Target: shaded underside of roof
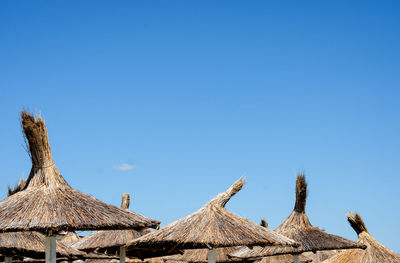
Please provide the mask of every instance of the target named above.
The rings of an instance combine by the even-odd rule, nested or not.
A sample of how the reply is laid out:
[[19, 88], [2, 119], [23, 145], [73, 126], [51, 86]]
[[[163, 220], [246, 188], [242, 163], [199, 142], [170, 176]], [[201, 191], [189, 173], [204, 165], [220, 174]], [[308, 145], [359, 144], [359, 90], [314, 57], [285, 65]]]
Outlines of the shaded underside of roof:
[[[11, 232], [9, 233], [0, 233], [0, 254], [7, 256], [15, 256], [15, 255], [28, 257], [35, 258], [45, 258], [45, 237], [43, 234], [36, 232]], [[57, 241], [56, 246], [56, 251], [57, 257], [67, 257], [71, 258], [78, 257], [82, 257], [84, 253], [75, 249], [69, 247]]]
[[123, 246], [129, 241], [131, 241], [143, 235], [147, 230], [144, 231], [140, 230], [139, 231], [133, 230], [104, 230], [102, 231], [95, 232], [87, 236], [82, 238], [72, 245], [72, 247], [81, 250], [87, 251], [96, 250], [100, 252], [107, 250], [107, 253], [111, 254], [115, 254], [119, 251], [119, 247]]

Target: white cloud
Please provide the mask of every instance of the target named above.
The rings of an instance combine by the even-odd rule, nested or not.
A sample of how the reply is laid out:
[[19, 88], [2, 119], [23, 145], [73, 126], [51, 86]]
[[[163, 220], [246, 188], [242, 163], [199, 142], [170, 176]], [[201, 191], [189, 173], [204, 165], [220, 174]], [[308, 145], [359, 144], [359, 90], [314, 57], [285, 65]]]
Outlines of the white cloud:
[[123, 164], [115, 166], [114, 168], [121, 171], [126, 171], [131, 170], [137, 168], [137, 166], [136, 165], [132, 165], [127, 163], [123, 163]]

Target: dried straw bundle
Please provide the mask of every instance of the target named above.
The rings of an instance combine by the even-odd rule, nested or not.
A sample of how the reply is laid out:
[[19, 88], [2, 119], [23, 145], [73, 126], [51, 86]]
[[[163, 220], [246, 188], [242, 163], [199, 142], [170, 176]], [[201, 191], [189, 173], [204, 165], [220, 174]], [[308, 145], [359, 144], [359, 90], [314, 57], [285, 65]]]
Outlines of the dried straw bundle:
[[400, 263], [400, 255], [387, 248], [377, 241], [368, 231], [362, 219], [358, 213], [354, 214], [350, 213], [347, 216], [349, 222], [358, 235], [358, 242], [367, 246], [366, 250], [350, 250], [344, 251], [324, 261], [324, 263], [379, 263]]
[[29, 146], [29, 150], [32, 162], [32, 168], [26, 184], [22, 190], [12, 195], [0, 202], [0, 230], [5, 231], [20, 231], [35, 230], [45, 232], [49, 230], [59, 231], [117, 229], [155, 227], [159, 226], [159, 221], [153, 220], [132, 212], [122, 210], [114, 206], [106, 204], [95, 198], [80, 192], [71, 188], [60, 174], [55, 165], [51, 154], [46, 127], [43, 119], [39, 117], [36, 119], [28, 113], [22, 112], [21, 117], [22, 127]]
[[[138, 230], [131, 229], [129, 230], [108, 230], [98, 231], [86, 236], [82, 238], [72, 245], [72, 247], [80, 250], [87, 251], [93, 251], [104, 252], [108, 254], [116, 254], [121, 246], [123, 246], [128, 242], [150, 232], [148, 229]], [[121, 206], [122, 209], [129, 210], [130, 198], [129, 194], [124, 193], [122, 197]]]
[[301, 244], [298, 248], [290, 247], [255, 247], [251, 249], [244, 247], [230, 254], [231, 257], [247, 258], [251, 258], [255, 259], [268, 256], [290, 254], [298, 254], [309, 251], [315, 252], [322, 250], [348, 249], [355, 248], [364, 248], [366, 247], [358, 243], [335, 235], [329, 234], [322, 230], [311, 225], [305, 212], [307, 193], [307, 185], [304, 174], [300, 174], [297, 178], [296, 183], [296, 200], [294, 209], [290, 216], [276, 229], [274, 231], [284, 236], [291, 238]]
[[[0, 254], [6, 256], [22, 256], [34, 258], [44, 258], [45, 252], [45, 237], [43, 234], [36, 232], [12, 232], [8, 233], [0, 233]], [[56, 247], [56, 251], [57, 257], [66, 257], [70, 258], [83, 257], [85, 253], [69, 247], [59, 242]]]
[[174, 222], [158, 230], [143, 236], [127, 244], [127, 256], [133, 251], [139, 249], [157, 249], [166, 252], [171, 252], [178, 249], [214, 248], [244, 245], [250, 246], [255, 245], [288, 245], [293, 246], [298, 245], [293, 241], [256, 224], [247, 219], [238, 216], [227, 211], [224, 207], [231, 197], [241, 190], [245, 182], [243, 178], [237, 181], [225, 192], [220, 194], [200, 209], [192, 214]]

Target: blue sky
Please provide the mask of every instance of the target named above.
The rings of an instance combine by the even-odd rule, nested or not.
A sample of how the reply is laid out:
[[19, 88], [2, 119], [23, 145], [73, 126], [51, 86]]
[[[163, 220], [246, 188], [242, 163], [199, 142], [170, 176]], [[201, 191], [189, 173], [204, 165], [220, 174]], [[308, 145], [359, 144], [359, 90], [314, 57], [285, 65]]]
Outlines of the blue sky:
[[4, 199], [7, 185], [13, 185], [30, 171], [30, 160], [23, 147], [23, 139], [18, 120], [20, 111], [24, 108], [43, 115], [47, 123], [53, 155], [58, 168], [71, 186], [107, 202], [119, 205], [122, 192], [132, 193], [132, 209], [167, 224], [196, 210], [244, 174], [248, 185], [226, 206], [229, 210], [257, 222], [264, 217], [274, 229], [289, 215], [294, 205], [294, 187], [296, 172], [305, 171], [309, 184], [308, 215], [312, 223], [328, 231], [354, 240], [356, 236], [345, 219], [348, 210], [360, 212], [372, 234], [385, 245], [399, 253], [399, 222], [400, 118], [399, 96], [400, 73], [400, 4], [395, 1], [79, 1], [0, 1], [0, 107], [2, 118], [0, 162], [2, 189], [0, 197]]

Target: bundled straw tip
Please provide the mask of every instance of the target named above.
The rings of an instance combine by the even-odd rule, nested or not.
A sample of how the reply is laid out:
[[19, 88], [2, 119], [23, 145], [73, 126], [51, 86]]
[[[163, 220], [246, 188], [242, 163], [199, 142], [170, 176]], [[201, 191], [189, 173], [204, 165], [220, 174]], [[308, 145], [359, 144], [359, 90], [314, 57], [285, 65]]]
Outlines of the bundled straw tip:
[[365, 231], [366, 232], [368, 232], [364, 222], [360, 215], [358, 213], [354, 213], [350, 212], [349, 213], [347, 216], [348, 221], [352, 227], [356, 232], [358, 234], [359, 234]]

